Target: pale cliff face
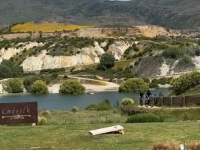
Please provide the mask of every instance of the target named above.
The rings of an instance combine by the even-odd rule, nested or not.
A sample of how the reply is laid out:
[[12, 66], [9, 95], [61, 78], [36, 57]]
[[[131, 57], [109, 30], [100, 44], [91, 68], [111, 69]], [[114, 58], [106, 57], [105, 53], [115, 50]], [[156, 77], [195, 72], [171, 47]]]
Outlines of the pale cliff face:
[[132, 43], [127, 42], [123, 41], [117, 41], [115, 42], [109, 46], [109, 47], [108, 51], [112, 53], [114, 56], [116, 60], [120, 60], [126, 49], [128, 49], [131, 45], [132, 47]]
[[46, 55], [46, 51], [42, 51], [42, 53], [36, 57], [34, 56], [32, 56], [24, 60], [23, 64], [22, 62], [22, 66], [24, 70], [24, 71], [29, 72], [34, 71], [38, 71], [44, 69], [62, 68], [77, 66], [82, 65], [86, 65], [93, 64], [94, 62], [94, 60], [89, 57], [91, 56], [78, 54], [74, 56], [52, 56]]
[[[21, 65], [23, 68], [25, 72], [38, 71], [43, 69], [62, 68], [73, 67], [77, 66], [88, 65], [101, 62], [100, 61], [100, 59], [101, 55], [105, 53], [105, 52], [101, 46], [101, 45], [106, 46], [106, 42], [102, 43], [104, 44], [99, 44], [98, 42], [94, 42], [94, 46], [90, 46], [86, 47], [80, 49], [80, 53], [75, 55], [69, 56], [52, 56], [45, 54], [47, 53], [46, 50], [42, 51], [38, 56], [32, 56], [25, 59]], [[124, 51], [132, 44], [122, 41], [117, 41], [115, 42], [109, 46], [109, 50], [115, 57], [115, 59], [120, 59], [124, 53]]]
[[[39, 55], [35, 56], [30, 56], [25, 59], [22, 63], [21, 65], [23, 68], [25, 72], [39, 71], [40, 70], [44, 69], [61, 68], [74, 67], [79, 66], [88, 65], [101, 62], [100, 61], [101, 55], [105, 53], [104, 49], [103, 48], [107, 46], [108, 43], [105, 41], [99, 44], [96, 40], [93, 45], [81, 48], [78, 50], [80, 53], [75, 55], [69, 56], [53, 56], [47, 55], [47, 50], [42, 50]], [[43, 43], [31, 42], [27, 43], [20, 43], [14, 47], [11, 47], [6, 50], [4, 48], [0, 50], [0, 63], [4, 59], [8, 60], [9, 59], [14, 56], [18, 54], [18, 53], [21, 54], [25, 49], [28, 50], [34, 47], [40, 47], [44, 45]], [[116, 40], [113, 44], [109, 45], [108, 52], [111, 52], [114, 56], [116, 60], [122, 59], [121, 58], [127, 48], [129, 48], [133, 43], [128, 42], [121, 40], [117, 41]], [[23, 45], [20, 47], [16, 48], [19, 44]]]
[[14, 56], [18, 53], [20, 53], [25, 49], [29, 49], [35, 47], [33, 46], [39, 47], [37, 46], [41, 46], [44, 44], [35, 42], [31, 42], [29, 43], [20, 43], [17, 45], [24, 44], [22, 47], [17, 48], [11, 47], [6, 50], [7, 49], [3, 48], [0, 50], [0, 58], [1, 56], [0, 62], [1, 64], [2, 59], [7, 59], [5, 60], [9, 59]]

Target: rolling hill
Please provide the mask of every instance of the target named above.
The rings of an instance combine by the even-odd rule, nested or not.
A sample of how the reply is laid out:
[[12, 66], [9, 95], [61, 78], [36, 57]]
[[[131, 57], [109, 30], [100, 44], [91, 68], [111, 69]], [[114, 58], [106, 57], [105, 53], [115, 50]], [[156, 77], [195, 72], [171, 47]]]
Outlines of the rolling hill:
[[0, 26], [11, 25], [16, 23], [33, 21], [37, 22], [46, 21], [54, 21], [67, 23], [84, 25], [101, 26], [130, 26], [142, 24], [150, 24], [162, 26], [169, 28], [179, 29], [198, 28], [200, 27], [200, 14], [199, 9], [200, 5], [200, 1], [196, 0], [142, 0], [122, 1], [94, 0], [33, 0], [1, 0], [0, 5]]

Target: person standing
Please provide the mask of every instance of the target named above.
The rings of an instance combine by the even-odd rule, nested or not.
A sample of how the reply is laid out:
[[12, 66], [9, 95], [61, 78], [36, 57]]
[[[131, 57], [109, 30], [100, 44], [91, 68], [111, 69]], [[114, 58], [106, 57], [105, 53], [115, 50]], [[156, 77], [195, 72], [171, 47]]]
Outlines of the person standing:
[[141, 106], [143, 106], [144, 102], [143, 103], [144, 99], [144, 94], [145, 93], [141, 92], [139, 94], [139, 101]]
[[150, 105], [150, 103], [152, 98], [152, 94], [149, 89], [146, 94], [146, 105]]

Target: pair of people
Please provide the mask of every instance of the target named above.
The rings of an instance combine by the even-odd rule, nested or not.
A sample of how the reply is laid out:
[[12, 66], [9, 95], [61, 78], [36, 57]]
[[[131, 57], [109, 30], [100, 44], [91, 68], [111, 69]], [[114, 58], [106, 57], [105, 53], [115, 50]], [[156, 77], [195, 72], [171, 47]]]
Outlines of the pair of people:
[[150, 103], [152, 99], [152, 93], [150, 91], [151, 90], [148, 90], [145, 96], [143, 92], [140, 92], [139, 97], [140, 104], [141, 106], [146, 105], [150, 105]]

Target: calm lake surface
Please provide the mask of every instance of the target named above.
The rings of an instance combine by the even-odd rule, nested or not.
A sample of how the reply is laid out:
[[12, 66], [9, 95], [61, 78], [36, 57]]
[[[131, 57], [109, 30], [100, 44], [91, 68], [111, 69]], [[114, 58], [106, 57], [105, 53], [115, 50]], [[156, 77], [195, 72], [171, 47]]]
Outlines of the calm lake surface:
[[[62, 110], [66, 109], [71, 110], [71, 108], [75, 106], [79, 108], [80, 109], [85, 109], [85, 107], [91, 104], [95, 104], [100, 102], [104, 100], [105, 99], [109, 99], [110, 102], [112, 106], [116, 106], [117, 102], [121, 103], [121, 99], [126, 98], [124, 97], [133, 98], [138, 100], [139, 93], [127, 93], [109, 92], [96, 92], [98, 93], [91, 94], [71, 95], [54, 94], [50, 94], [42, 96], [36, 96], [29, 94], [11, 94], [4, 96], [6, 95], [0, 95], [0, 103], [22, 102], [37, 102], [38, 104], [38, 108], [39, 110], [43, 109], [54, 110]], [[159, 93], [161, 93], [165, 96], [166, 96], [170, 93], [169, 89], [165, 88], [163, 89], [159, 89], [151, 90], [152, 94], [155, 95], [159, 95]]]

